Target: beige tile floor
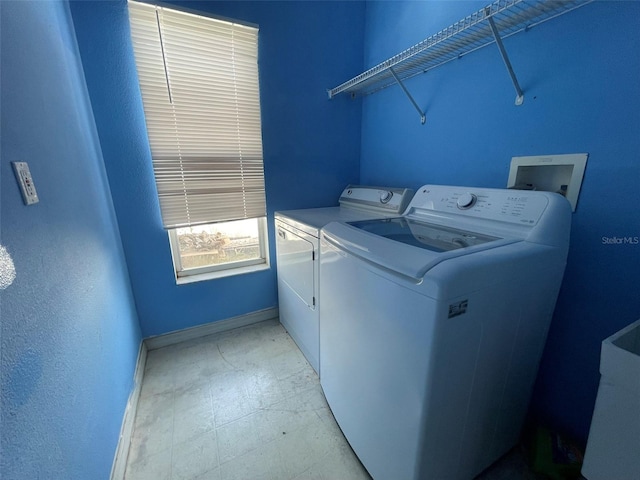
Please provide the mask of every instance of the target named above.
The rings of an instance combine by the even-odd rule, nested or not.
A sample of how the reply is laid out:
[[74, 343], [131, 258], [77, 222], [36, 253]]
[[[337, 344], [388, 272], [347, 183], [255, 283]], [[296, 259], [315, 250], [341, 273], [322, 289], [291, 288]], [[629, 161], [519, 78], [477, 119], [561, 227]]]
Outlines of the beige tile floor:
[[[322, 393], [317, 376], [279, 322], [275, 320], [150, 351], [148, 355], [124, 480], [232, 480], [275, 479], [354, 480], [370, 478], [350, 448], [336, 424]], [[516, 451], [479, 478], [483, 480], [510, 479], [534, 479]]]
[[351, 450], [336, 424], [323, 396], [317, 376], [281, 325], [276, 320], [267, 322], [151, 351], [148, 355], [125, 476], [126, 480], [136, 480], [325, 479], [366, 479], [370, 478]]

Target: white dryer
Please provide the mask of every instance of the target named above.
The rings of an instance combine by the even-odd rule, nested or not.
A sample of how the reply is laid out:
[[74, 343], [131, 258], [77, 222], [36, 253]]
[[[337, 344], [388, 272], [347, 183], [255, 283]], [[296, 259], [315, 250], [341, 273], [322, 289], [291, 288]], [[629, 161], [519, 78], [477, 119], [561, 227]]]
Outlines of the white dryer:
[[438, 186], [426, 185], [416, 193], [404, 216], [383, 220], [328, 224], [322, 229], [320, 282], [322, 319], [320, 335], [321, 385], [336, 419], [358, 457], [375, 480], [444, 479], [471, 480], [518, 442], [564, 270], [569, 242], [571, 210], [568, 200], [555, 193]]
[[404, 212], [413, 195], [411, 189], [348, 185], [339, 198], [339, 206], [333, 207], [293, 210], [275, 212], [279, 313], [281, 322], [317, 373], [319, 373], [319, 230], [328, 223], [335, 221], [344, 222], [396, 216]]

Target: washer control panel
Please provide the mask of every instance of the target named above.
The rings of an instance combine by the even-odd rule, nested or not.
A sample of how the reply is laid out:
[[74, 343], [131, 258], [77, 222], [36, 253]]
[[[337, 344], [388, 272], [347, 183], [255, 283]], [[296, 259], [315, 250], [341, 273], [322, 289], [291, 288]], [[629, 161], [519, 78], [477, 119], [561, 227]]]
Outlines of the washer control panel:
[[487, 220], [494, 220], [525, 225], [534, 226], [540, 219], [549, 202], [546, 193], [515, 190], [489, 189], [427, 185], [419, 189], [410, 205], [413, 212], [417, 213], [421, 211], [430, 213], [439, 212], [461, 215]]

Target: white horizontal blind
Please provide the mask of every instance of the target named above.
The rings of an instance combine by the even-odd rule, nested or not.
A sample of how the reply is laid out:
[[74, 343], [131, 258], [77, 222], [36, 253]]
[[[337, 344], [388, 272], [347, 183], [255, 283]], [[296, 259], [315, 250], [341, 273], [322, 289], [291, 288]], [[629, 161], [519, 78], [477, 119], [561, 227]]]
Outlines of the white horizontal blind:
[[266, 212], [261, 133], [257, 55], [257, 28], [200, 16], [147, 4], [129, 1], [129, 8], [132, 37], [164, 227], [169, 228], [265, 216]]

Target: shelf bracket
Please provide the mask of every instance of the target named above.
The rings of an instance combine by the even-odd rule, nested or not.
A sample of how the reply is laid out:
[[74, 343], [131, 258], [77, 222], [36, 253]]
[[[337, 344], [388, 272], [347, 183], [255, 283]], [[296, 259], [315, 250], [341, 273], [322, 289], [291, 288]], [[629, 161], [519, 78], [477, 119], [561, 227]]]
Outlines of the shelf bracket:
[[494, 21], [490, 13], [490, 8], [485, 8], [485, 16], [486, 16], [493, 34], [494, 38], [511, 79], [517, 94], [515, 102], [516, 105], [522, 105], [524, 99], [523, 92], [516, 77], [499, 33]]
[[420, 115], [421, 120], [421, 124], [425, 124], [426, 120], [426, 116], [424, 112], [420, 108], [404, 85], [400, 78], [396, 74], [392, 67], [388, 67], [390, 72], [396, 81], [400, 86], [406, 95]]

